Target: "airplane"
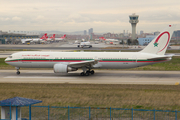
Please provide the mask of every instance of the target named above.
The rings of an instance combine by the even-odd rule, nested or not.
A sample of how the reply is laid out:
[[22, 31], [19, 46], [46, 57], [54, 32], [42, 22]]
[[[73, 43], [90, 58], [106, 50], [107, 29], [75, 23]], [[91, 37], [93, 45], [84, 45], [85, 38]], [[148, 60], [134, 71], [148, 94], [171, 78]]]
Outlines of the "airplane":
[[33, 42], [44, 41], [42, 40], [47, 39], [47, 33], [45, 33], [41, 38], [37, 38], [29, 39], [21, 39], [21, 41], [23, 44], [27, 42]]
[[107, 40], [103, 37], [99, 37], [100, 40]]
[[50, 38], [46, 37], [48, 38], [44, 41], [50, 41], [55, 40], [55, 34], [53, 34]]
[[5, 62], [10, 65], [15, 66], [18, 76], [20, 73], [19, 69], [22, 68], [52, 68], [54, 69], [54, 73], [67, 73], [73, 71], [78, 71], [76, 70], [81, 69], [84, 71], [79, 74], [82, 76], [86, 76], [93, 75], [95, 71], [91, 69], [123, 69], [132, 68], [149, 65], [169, 61], [172, 59], [173, 54], [169, 55], [165, 55], [165, 53], [171, 38], [174, 31], [175, 26], [174, 25], [170, 25], [166, 28], [155, 38], [142, 50], [138, 52], [41, 52], [27, 51], [14, 53], [5, 59]]
[[54, 37], [55, 41], [60, 41], [65, 39], [66, 38], [66, 34], [65, 33], [62, 37], [58, 38], [55, 38]]
[[83, 48], [86, 47], [91, 48], [92, 46], [90, 42], [88, 41], [82, 41], [84, 42], [80, 42], [80, 44], [76, 46], [79, 47]]
[[104, 37], [100, 37], [99, 40], [103, 40], [107, 42], [109, 42], [109, 44], [118, 44], [119, 40], [115, 39], [105, 39]]
[[106, 39], [103, 37], [98, 38], [101, 40], [108, 41], [119, 41], [116, 39]]
[[46, 39], [46, 41], [56, 40], [57, 41], [64, 40], [66, 36], [66, 34], [59, 38], [55, 38], [55, 34], [54, 33], [51, 37]]
[[35, 38], [31, 40], [34, 42], [36, 42], [46, 40], [48, 37], [46, 32], [41, 38]]

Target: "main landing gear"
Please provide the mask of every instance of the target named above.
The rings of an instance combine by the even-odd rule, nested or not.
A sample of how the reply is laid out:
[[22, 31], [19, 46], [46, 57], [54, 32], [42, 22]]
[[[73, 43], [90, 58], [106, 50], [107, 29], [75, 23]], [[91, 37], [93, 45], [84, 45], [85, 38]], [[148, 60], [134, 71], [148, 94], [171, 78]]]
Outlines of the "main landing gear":
[[16, 74], [19, 75], [20, 73], [19, 69], [21, 69], [19, 67], [15, 67], [17, 71]]
[[90, 70], [92, 71], [88, 70], [85, 72], [83, 72], [79, 75], [84, 76], [89, 76], [90, 74], [93, 75], [94, 74], [94, 70]]

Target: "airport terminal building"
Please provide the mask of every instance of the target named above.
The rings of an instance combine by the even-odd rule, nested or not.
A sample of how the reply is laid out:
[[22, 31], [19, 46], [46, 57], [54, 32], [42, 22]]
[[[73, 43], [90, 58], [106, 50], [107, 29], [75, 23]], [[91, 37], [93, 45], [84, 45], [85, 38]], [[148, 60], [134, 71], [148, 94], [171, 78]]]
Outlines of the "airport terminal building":
[[21, 42], [21, 39], [32, 38], [39, 38], [39, 35], [29, 35], [25, 34], [11, 33], [0, 31], [0, 44], [17, 44]]
[[148, 35], [144, 38], [138, 38], [139, 45], [144, 46], [148, 45], [156, 36], [157, 35]]
[[[146, 35], [146, 37], [144, 38], [138, 38], [139, 45], [145, 46], [149, 44], [159, 33], [160, 32], [155, 32], [154, 35]], [[180, 30], [176, 30], [178, 31], [174, 31], [174, 32], [171, 39], [174, 40], [178, 40], [179, 42], [180, 38]], [[156, 35], [156, 33], [157, 33], [157, 34]]]

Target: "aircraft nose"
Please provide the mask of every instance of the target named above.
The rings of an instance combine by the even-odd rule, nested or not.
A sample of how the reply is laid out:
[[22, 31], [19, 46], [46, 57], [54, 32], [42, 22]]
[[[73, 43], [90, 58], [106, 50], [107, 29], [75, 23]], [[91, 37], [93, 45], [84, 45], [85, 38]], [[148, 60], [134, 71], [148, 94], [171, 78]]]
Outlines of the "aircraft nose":
[[9, 60], [8, 56], [4, 61], [5, 61], [6, 64]]
[[7, 58], [3, 61], [7, 62]]

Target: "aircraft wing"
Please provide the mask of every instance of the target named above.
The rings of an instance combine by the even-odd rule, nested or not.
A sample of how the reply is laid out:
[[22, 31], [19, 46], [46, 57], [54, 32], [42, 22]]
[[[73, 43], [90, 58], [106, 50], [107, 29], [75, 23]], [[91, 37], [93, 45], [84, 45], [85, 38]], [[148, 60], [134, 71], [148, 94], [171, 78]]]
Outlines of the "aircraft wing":
[[147, 60], [153, 60], [166, 59], [171, 58], [171, 57], [175, 55], [173, 54], [168, 54], [170, 55], [166, 55], [161, 57], [150, 58]]
[[72, 62], [68, 64], [68, 66], [76, 68], [87, 67], [91, 67], [91, 66], [96, 64], [101, 60], [91, 60], [89, 61], [76, 62]]

